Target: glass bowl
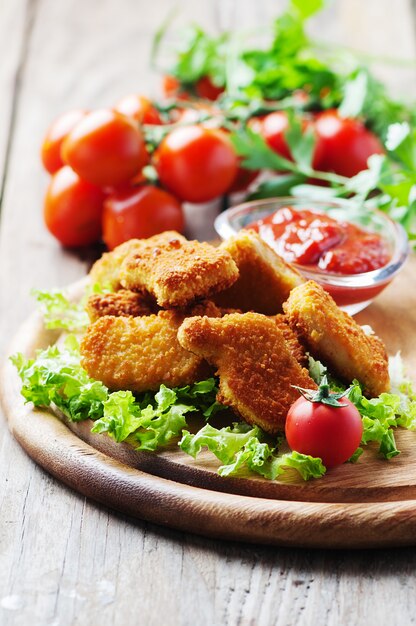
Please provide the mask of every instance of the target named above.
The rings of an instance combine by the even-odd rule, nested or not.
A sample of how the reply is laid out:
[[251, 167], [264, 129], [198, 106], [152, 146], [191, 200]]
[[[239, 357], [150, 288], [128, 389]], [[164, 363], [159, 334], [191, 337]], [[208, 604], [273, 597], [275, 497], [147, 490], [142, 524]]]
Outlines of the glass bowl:
[[292, 207], [296, 210], [308, 210], [319, 213], [325, 213], [335, 220], [351, 222], [367, 231], [381, 235], [390, 244], [391, 260], [381, 268], [368, 272], [351, 275], [330, 273], [313, 266], [293, 264], [305, 278], [314, 280], [323, 286], [331, 295], [340, 307], [352, 315], [364, 309], [392, 280], [402, 267], [409, 253], [407, 236], [402, 226], [394, 221], [381, 211], [368, 211], [354, 201], [346, 200], [317, 201], [291, 197], [284, 197], [244, 203], [227, 209], [216, 218], [214, 226], [216, 231], [222, 239], [226, 239], [257, 220], [261, 219], [286, 206]]

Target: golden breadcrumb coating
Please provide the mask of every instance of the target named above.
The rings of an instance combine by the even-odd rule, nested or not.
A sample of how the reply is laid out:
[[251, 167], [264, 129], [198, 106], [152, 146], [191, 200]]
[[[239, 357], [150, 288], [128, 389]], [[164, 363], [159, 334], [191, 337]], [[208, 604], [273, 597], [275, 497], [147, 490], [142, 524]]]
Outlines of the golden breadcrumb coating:
[[122, 263], [120, 274], [121, 284], [126, 288], [139, 291], [146, 291], [154, 295], [159, 305], [164, 308], [185, 307], [198, 299], [207, 297], [230, 286], [238, 278], [238, 270], [232, 258], [226, 251], [215, 248], [207, 243], [201, 243], [197, 241], [188, 241], [178, 237], [172, 237], [167, 241], [161, 242], [151, 238], [147, 240], [142, 240], [140, 245]]
[[229, 406], [248, 423], [258, 425], [271, 435], [284, 429], [287, 412], [293, 402], [299, 398], [299, 393], [292, 385], [316, 389], [316, 385], [305, 369], [301, 367], [293, 355], [275, 320], [256, 313], [233, 313], [220, 318], [196, 317], [185, 319], [178, 332], [178, 339], [182, 347], [205, 359], [216, 366], [220, 381], [219, 401]]
[[302, 367], [308, 367], [308, 358], [305, 349], [300, 342], [295, 332], [291, 328], [289, 324], [288, 318], [283, 314], [279, 314], [270, 318], [275, 321], [275, 322], [283, 334], [286, 342], [292, 354]]
[[127, 290], [122, 289], [113, 293], [99, 294], [95, 294], [89, 297], [86, 307], [91, 322], [95, 321], [99, 318], [107, 315], [114, 316], [144, 316], [149, 315], [157, 311], [156, 305], [148, 300], [141, 294]]
[[363, 385], [366, 395], [375, 396], [390, 389], [390, 383], [388, 369], [388, 359], [383, 342], [375, 335], [368, 336], [352, 317], [340, 310], [330, 295], [319, 285], [312, 280], [293, 289], [284, 307], [291, 326], [313, 357], [322, 361], [332, 372], [348, 383], [356, 379]]
[[[91, 377], [102, 382], [113, 391], [123, 389], [138, 392], [158, 389], [162, 383], [170, 387], [186, 385], [206, 378], [212, 375], [212, 370], [204, 359], [182, 348], [177, 339], [177, 331], [186, 316], [186, 312], [161, 311], [156, 315], [137, 317], [125, 317], [103, 316], [88, 327], [81, 343], [82, 365]], [[213, 303], [201, 304], [190, 313], [216, 315], [220, 314]]]
[[239, 278], [232, 286], [215, 297], [215, 302], [221, 306], [237, 308], [246, 311], [253, 311], [269, 315], [273, 315], [282, 312], [282, 304], [286, 301], [291, 289], [305, 281], [297, 270], [283, 260], [254, 230], [241, 230], [238, 234], [223, 242], [219, 248], [231, 254], [239, 270]]
[[131, 239], [118, 246], [110, 252], [102, 254], [102, 257], [95, 262], [91, 269], [90, 274], [92, 284], [97, 284], [110, 287], [114, 291], [121, 289], [120, 276], [120, 268], [123, 261], [126, 257], [134, 253], [136, 249], [142, 249], [143, 241], [151, 241], [151, 246], [162, 245], [173, 239], [177, 239], [180, 241], [186, 241], [185, 237], [175, 231], [165, 231], [146, 240], [140, 239]]

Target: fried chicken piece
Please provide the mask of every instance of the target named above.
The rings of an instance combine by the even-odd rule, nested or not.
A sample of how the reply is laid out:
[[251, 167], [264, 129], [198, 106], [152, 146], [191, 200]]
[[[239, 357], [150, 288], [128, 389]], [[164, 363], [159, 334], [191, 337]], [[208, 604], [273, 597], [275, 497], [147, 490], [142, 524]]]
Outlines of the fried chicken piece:
[[120, 274], [120, 282], [126, 288], [138, 291], [146, 291], [154, 295], [159, 305], [164, 308], [185, 307], [198, 299], [207, 297], [230, 286], [238, 277], [238, 270], [232, 258], [226, 251], [215, 248], [207, 243], [201, 243], [197, 241], [187, 241], [179, 236], [165, 241], [161, 241], [154, 238], [143, 240], [122, 263]]
[[96, 261], [92, 267], [90, 272], [91, 282], [96, 283], [102, 286], [108, 286], [115, 291], [121, 289], [120, 276], [120, 271], [121, 265], [125, 258], [134, 253], [136, 249], [142, 250], [143, 246], [143, 242], [149, 241], [152, 247], [165, 244], [172, 240], [186, 241], [185, 237], [175, 231], [166, 231], [152, 237], [147, 240], [141, 239], [132, 239], [118, 246], [110, 252], [103, 254], [101, 258]]
[[127, 290], [122, 289], [113, 293], [99, 294], [95, 294], [89, 297], [86, 307], [87, 312], [92, 323], [102, 316], [145, 316], [157, 312], [157, 306], [146, 298], [141, 294]]
[[320, 360], [335, 374], [349, 384], [355, 378], [364, 386], [364, 391], [369, 397], [388, 391], [390, 387], [388, 368], [388, 359], [383, 342], [375, 335], [368, 336], [352, 317], [340, 310], [330, 295], [319, 285], [312, 280], [293, 289], [284, 307], [291, 327], [314, 357]]
[[231, 287], [215, 296], [215, 302], [220, 306], [237, 308], [246, 311], [253, 311], [269, 315], [273, 315], [282, 311], [282, 305], [286, 300], [290, 292], [294, 287], [303, 283], [304, 279], [297, 270], [283, 260], [254, 230], [243, 230], [221, 244], [220, 249], [229, 253], [235, 261], [239, 271], [239, 278]]
[[271, 318], [275, 321], [275, 322], [283, 334], [286, 342], [291, 352], [295, 358], [302, 367], [307, 367], [308, 363], [308, 359], [306, 352], [304, 348], [300, 342], [296, 334], [291, 328], [289, 324], [288, 318], [283, 314], [279, 314]]
[[299, 393], [292, 385], [316, 389], [316, 385], [305, 369], [301, 367], [293, 355], [276, 321], [263, 315], [255, 313], [235, 314], [220, 318], [194, 317], [185, 319], [178, 332], [178, 340], [182, 347], [205, 359], [216, 367], [220, 380], [218, 400], [229, 406], [248, 423], [258, 425], [270, 434], [275, 434], [284, 428], [287, 412], [292, 403], [299, 398]]
[[[137, 317], [124, 317], [104, 316], [89, 326], [81, 343], [82, 366], [92, 378], [102, 381], [110, 390], [118, 390], [123, 389], [138, 392], [158, 389], [162, 383], [170, 387], [181, 386], [202, 380], [212, 375], [212, 370], [204, 359], [182, 348], [177, 339], [177, 331], [186, 316], [186, 312], [161, 311], [156, 315]], [[220, 311], [211, 303], [198, 305], [192, 312], [198, 314], [220, 315]]]

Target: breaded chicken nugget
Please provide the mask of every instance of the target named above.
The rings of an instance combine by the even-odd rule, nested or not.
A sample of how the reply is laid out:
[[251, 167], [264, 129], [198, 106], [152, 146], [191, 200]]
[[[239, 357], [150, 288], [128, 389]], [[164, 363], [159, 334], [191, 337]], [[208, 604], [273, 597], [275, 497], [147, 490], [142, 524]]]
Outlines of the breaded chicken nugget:
[[164, 308], [185, 307], [200, 298], [204, 298], [228, 287], [237, 280], [238, 270], [232, 258], [226, 251], [215, 248], [207, 243], [201, 243], [197, 241], [187, 241], [182, 238], [172, 238], [168, 241], [162, 242], [155, 242], [154, 238], [141, 241], [141, 246], [135, 248], [134, 252], [123, 261], [120, 273], [120, 281], [123, 286], [129, 289], [150, 292], [156, 299], [158, 304]]
[[291, 352], [295, 358], [302, 367], [307, 367], [308, 363], [308, 358], [305, 349], [300, 342], [295, 332], [290, 327], [288, 318], [284, 314], [279, 314], [270, 318], [275, 321], [275, 322], [283, 334], [286, 342]]
[[152, 242], [148, 245], [152, 247], [165, 244], [171, 240], [187, 241], [185, 237], [175, 231], [165, 231], [146, 240], [140, 239], [132, 239], [118, 246], [110, 252], [104, 253], [100, 259], [98, 259], [92, 267], [90, 272], [91, 282], [96, 283], [102, 286], [108, 286], [115, 291], [121, 288], [120, 277], [120, 268], [123, 260], [137, 249], [141, 250], [145, 241]]
[[292, 385], [316, 389], [316, 385], [305, 369], [301, 367], [292, 354], [283, 334], [279, 329], [276, 321], [260, 314], [254, 313], [239, 314], [235, 313], [220, 318], [194, 317], [185, 319], [178, 332], [178, 340], [182, 347], [205, 359], [217, 367], [220, 383], [219, 401], [229, 406], [248, 423], [258, 425], [270, 434], [275, 434], [284, 428], [287, 412], [292, 403], [299, 398], [299, 393]]
[[388, 359], [383, 342], [375, 335], [368, 336], [352, 317], [340, 310], [330, 295], [319, 285], [313, 281], [309, 281], [293, 290], [284, 306], [290, 325], [314, 357], [320, 360], [335, 374], [348, 383], [356, 378], [364, 387], [364, 392], [370, 396], [377, 396], [381, 393], [389, 390], [390, 385], [388, 369]]
[[304, 278], [291, 265], [287, 263], [266, 243], [262, 239], [254, 230], [243, 230], [221, 244], [220, 249], [229, 253], [235, 261], [239, 271], [239, 278], [232, 286], [215, 297], [215, 302], [220, 306], [237, 308], [246, 311], [253, 311], [269, 315], [273, 315], [281, 312], [283, 303], [287, 298], [291, 289], [304, 282]]
[[[105, 316], [100, 318], [88, 328], [81, 343], [82, 365], [91, 377], [102, 382], [112, 390], [124, 389], [138, 392], [158, 389], [161, 383], [171, 387], [186, 385], [206, 378], [212, 374], [212, 370], [204, 359], [182, 348], [177, 339], [177, 331], [187, 314], [173, 311], [161, 311], [156, 315], [140, 317], [123, 317]], [[196, 313], [220, 314], [214, 305], [198, 305]]]
[[141, 294], [127, 290], [122, 289], [113, 293], [99, 294], [95, 294], [89, 297], [86, 307], [91, 322], [95, 321], [99, 318], [107, 315], [114, 316], [145, 316], [157, 312], [157, 306], [146, 298]]

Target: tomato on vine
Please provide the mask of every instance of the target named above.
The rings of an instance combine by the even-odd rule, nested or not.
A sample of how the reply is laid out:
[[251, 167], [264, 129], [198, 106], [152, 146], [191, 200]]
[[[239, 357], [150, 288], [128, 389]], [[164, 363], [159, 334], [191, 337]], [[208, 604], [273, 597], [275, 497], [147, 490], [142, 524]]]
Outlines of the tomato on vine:
[[75, 109], [67, 112], [55, 119], [48, 129], [44, 138], [41, 148], [41, 156], [42, 162], [46, 170], [52, 175], [61, 168], [64, 164], [61, 153], [62, 144], [67, 135], [74, 127], [88, 112], [81, 109]]
[[143, 135], [133, 120], [118, 112], [108, 109], [100, 109], [87, 114], [72, 130], [63, 142], [62, 155], [64, 160], [82, 179], [101, 187], [111, 187], [120, 185], [127, 182], [136, 175], [146, 163], [148, 158]]
[[151, 185], [142, 186], [129, 188], [117, 191], [107, 197], [104, 204], [103, 223], [103, 238], [107, 246], [111, 250], [122, 243], [133, 238], [147, 238], [166, 230], [174, 230], [182, 233], [184, 226], [184, 216], [180, 202], [168, 192]]
[[227, 192], [231, 186], [237, 173], [238, 165], [238, 160], [230, 140], [223, 130], [207, 128], [196, 124], [176, 128], [164, 138], [155, 152], [154, 161], [160, 180], [164, 186], [182, 200], [195, 203], [207, 202]]
[[367, 160], [373, 154], [382, 154], [384, 151], [381, 143], [377, 136], [369, 130], [365, 126], [359, 119], [342, 118], [337, 110], [327, 110], [317, 115], [315, 126], [319, 145], [322, 152], [317, 169], [334, 172], [339, 175], [350, 177], [367, 168]]
[[113, 109], [142, 124], [155, 125], [161, 125], [163, 122], [157, 109], [149, 99], [143, 96], [136, 94], [131, 94], [119, 100]]
[[46, 226], [53, 236], [57, 238], [63, 246], [76, 247], [92, 244], [99, 240], [101, 236], [101, 224], [105, 194], [101, 189], [82, 179], [68, 166], [64, 166], [53, 175], [47, 189], [44, 204], [44, 218]]

